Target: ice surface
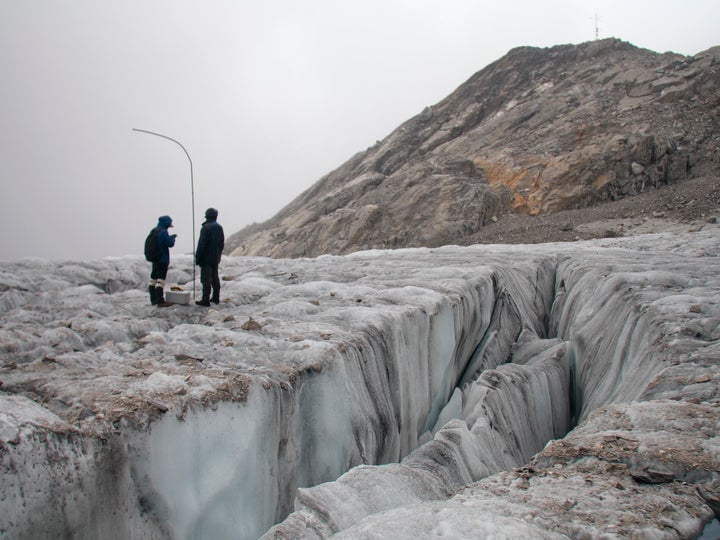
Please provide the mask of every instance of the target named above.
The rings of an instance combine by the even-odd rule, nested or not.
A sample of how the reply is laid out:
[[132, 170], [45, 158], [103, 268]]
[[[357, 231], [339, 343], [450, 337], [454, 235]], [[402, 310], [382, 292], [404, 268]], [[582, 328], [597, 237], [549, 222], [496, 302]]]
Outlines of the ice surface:
[[[267, 538], [412, 538], [442, 534], [457, 538], [575, 537], [590, 534], [663, 536], [689, 538], [713, 518], [709, 503], [697, 493], [715, 489], [720, 469], [720, 371], [719, 238], [707, 232], [686, 236], [661, 235], [570, 244], [364, 251], [345, 257], [288, 260], [225, 258], [221, 266], [223, 303], [210, 309], [178, 305], [163, 309], [150, 306], [145, 286], [150, 265], [136, 257], [52, 263], [36, 259], [0, 265], [0, 440], [4, 460], [0, 488], [0, 533], [10, 538], [258, 538], [267, 532]], [[167, 282], [192, 290], [192, 260], [175, 257]], [[589, 524], [584, 512], [594, 504], [608, 508], [607, 516]], [[655, 500], [672, 500], [673, 510], [664, 517], [651, 511]]]

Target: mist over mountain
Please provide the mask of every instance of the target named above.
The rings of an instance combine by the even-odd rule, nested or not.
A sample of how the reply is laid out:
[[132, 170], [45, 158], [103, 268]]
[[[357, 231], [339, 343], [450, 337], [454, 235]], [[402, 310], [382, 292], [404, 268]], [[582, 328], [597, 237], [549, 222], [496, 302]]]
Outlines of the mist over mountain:
[[[321, 179], [267, 222], [246, 227], [229, 238], [226, 251], [235, 255], [291, 257], [343, 254], [370, 248], [431, 247], [447, 244], [466, 245], [499, 241], [530, 243], [579, 238], [578, 224], [599, 216], [589, 212], [614, 202], [701, 178], [704, 197], [700, 203], [672, 195], [669, 199], [694, 204], [695, 217], [703, 217], [720, 202], [717, 186], [720, 169], [720, 61], [720, 48], [715, 47], [691, 57], [670, 53], [656, 53], [613, 38], [573, 45], [560, 45], [549, 48], [519, 47], [477, 73], [441, 102], [431, 105], [371, 147], [359, 153]], [[524, 224], [518, 234], [508, 235], [517, 222]], [[647, 215], [663, 213], [651, 205]], [[549, 216], [562, 216], [570, 216], [548, 221]]]

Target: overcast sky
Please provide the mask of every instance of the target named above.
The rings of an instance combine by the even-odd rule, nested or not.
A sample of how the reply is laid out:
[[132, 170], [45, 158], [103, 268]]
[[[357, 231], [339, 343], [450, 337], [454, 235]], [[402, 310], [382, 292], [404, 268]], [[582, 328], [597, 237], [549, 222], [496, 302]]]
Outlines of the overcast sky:
[[318, 179], [386, 135], [404, 121], [444, 98], [473, 74], [517, 46], [548, 46], [594, 40], [596, 12], [600, 37], [617, 37], [641, 47], [692, 55], [720, 43], [720, 3], [716, 0], [587, 1], [381, 0], [131, 0], [104, 3], [97, 0], [0, 0], [0, 199], [1, 261], [31, 256], [50, 258], [92, 258], [140, 253], [146, 233], [163, 213], [173, 217], [178, 240], [174, 253], [193, 251], [190, 164], [181, 148], [169, 140], [133, 131], [133, 127], [160, 133], [182, 142], [193, 161], [196, 231], [208, 206], [217, 207], [227, 236], [250, 223], [267, 220]]

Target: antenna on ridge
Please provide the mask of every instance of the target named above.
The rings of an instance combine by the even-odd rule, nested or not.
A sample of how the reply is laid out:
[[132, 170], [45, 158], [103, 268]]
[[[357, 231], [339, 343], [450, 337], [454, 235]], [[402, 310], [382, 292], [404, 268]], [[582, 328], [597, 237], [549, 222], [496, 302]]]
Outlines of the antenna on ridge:
[[599, 33], [598, 14], [596, 10], [594, 18], [595, 30], [595, 40], [599, 39]]

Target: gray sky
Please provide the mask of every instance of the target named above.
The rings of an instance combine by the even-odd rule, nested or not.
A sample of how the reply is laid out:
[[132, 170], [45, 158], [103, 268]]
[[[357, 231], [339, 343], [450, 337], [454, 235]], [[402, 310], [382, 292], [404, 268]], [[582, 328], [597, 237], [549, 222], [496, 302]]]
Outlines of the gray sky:
[[268, 219], [318, 179], [386, 135], [404, 121], [445, 97], [473, 74], [518, 45], [548, 46], [594, 40], [596, 11], [600, 37], [616, 37], [659, 52], [670, 51], [691, 55], [720, 43], [720, 3], [716, 0], [587, 1], [486, 0], [127, 0], [120, 2], [33, 0], [0, 0], [0, 196], [1, 261], [33, 256], [52, 258], [89, 258], [140, 253], [144, 237], [162, 213], [172, 215], [179, 238], [174, 254], [193, 251], [189, 162], [179, 146], [164, 139], [131, 131], [136, 128], [162, 133], [183, 143], [193, 160], [196, 229], [208, 205], [218, 208], [227, 236], [250, 223]]

